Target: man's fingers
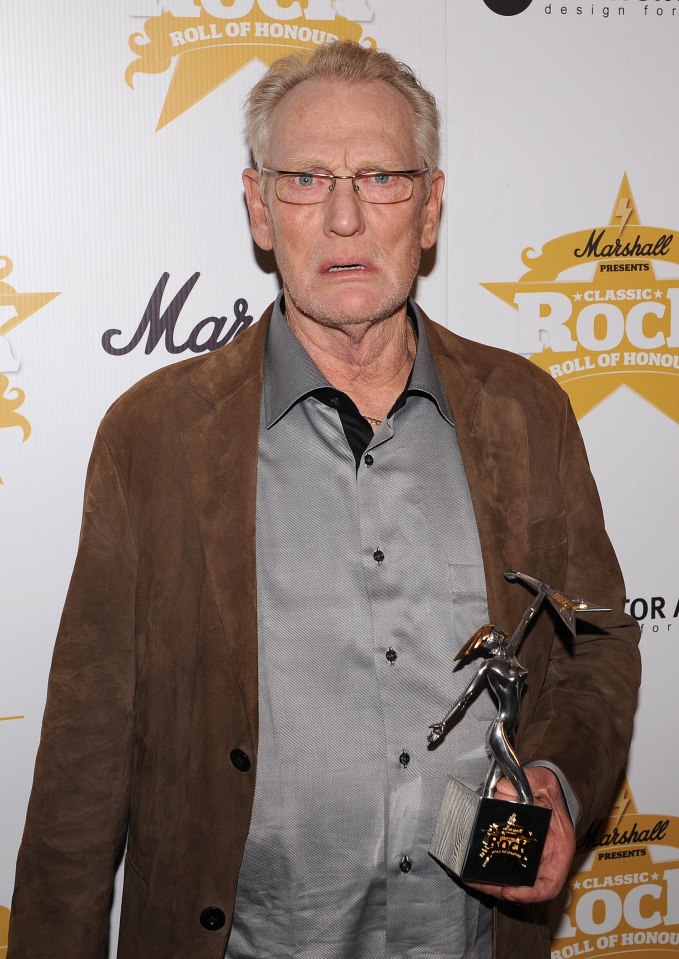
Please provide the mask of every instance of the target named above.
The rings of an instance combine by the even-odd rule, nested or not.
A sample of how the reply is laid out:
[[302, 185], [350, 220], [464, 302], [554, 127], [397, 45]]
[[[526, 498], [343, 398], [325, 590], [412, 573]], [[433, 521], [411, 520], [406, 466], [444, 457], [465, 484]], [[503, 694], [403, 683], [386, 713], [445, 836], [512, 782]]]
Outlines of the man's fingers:
[[[502, 886], [478, 883], [468, 883], [470, 887], [490, 896], [510, 902], [523, 903], [549, 902], [559, 894], [567, 878], [575, 851], [575, 834], [558, 779], [552, 771], [544, 767], [527, 767], [525, 771], [534, 794], [535, 803], [552, 809], [552, 814], [536, 880], [533, 886]], [[495, 794], [496, 798], [515, 800], [517, 793], [506, 779], [501, 779], [497, 786]]]

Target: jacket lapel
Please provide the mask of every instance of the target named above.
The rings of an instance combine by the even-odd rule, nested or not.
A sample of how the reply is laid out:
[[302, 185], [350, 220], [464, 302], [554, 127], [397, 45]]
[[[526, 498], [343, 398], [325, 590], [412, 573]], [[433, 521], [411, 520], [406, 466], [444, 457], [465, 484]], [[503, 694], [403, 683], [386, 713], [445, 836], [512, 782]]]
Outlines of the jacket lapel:
[[529, 463], [526, 424], [522, 407], [512, 398], [492, 391], [493, 365], [485, 369], [482, 356], [470, 356], [483, 348], [433, 324], [425, 317], [427, 336], [452, 412], [476, 518], [484, 563], [490, 619], [505, 628], [511, 623], [510, 603], [514, 607], [519, 591], [509, 589], [503, 574], [509, 568], [525, 569], [528, 560], [529, 538]]
[[258, 724], [256, 552], [255, 524], [259, 423], [262, 383], [263, 353], [271, 308], [255, 326], [225, 348], [211, 355], [190, 379], [194, 388], [213, 405], [214, 410], [185, 430], [183, 436], [196, 511], [200, 526], [208, 571], [215, 599], [243, 696], [254, 741], [257, 742]]

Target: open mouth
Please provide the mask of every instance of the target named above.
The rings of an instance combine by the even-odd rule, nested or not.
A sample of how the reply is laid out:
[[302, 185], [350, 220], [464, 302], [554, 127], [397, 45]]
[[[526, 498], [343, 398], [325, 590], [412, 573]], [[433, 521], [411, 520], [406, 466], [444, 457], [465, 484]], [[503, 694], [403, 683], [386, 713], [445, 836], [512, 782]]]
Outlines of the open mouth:
[[350, 270], [365, 270], [365, 267], [361, 264], [347, 264], [345, 265], [336, 265], [329, 268], [328, 272], [340, 272]]

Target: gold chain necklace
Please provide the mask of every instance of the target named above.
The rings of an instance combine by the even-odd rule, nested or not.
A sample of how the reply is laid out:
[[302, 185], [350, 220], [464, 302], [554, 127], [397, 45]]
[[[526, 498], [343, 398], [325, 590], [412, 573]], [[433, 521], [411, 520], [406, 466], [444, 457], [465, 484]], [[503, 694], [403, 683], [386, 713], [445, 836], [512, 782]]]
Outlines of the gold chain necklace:
[[383, 422], [381, 419], [374, 418], [363, 413], [361, 413], [361, 416], [377, 429]]

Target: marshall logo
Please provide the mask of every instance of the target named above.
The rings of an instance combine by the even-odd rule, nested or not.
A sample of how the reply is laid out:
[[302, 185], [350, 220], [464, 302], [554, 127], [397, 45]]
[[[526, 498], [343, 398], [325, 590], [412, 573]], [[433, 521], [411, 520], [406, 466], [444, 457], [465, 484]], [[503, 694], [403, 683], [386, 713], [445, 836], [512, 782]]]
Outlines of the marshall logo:
[[[608, 831], [609, 827], [607, 822], [599, 822], [592, 824], [582, 843], [592, 847], [625, 846], [654, 843], [662, 843], [665, 838], [670, 823], [670, 819], [658, 819], [651, 825], [641, 828], [636, 820], [628, 828], [621, 830], [615, 825]], [[614, 854], [611, 858], [617, 858]]]
[[[672, 233], [668, 236], [664, 234], [656, 241], [642, 243], [640, 234], [632, 241], [623, 242], [619, 236], [612, 242], [605, 242], [606, 227], [599, 231], [593, 230], [584, 248], [574, 250], [574, 256], [578, 258], [586, 258], [603, 259], [608, 258], [643, 257], [656, 258], [668, 256], [673, 237]], [[649, 265], [644, 263], [618, 264], [606, 268], [614, 270], [646, 270], [650, 269]], [[623, 200], [623, 207], [620, 214], [626, 213], [631, 216], [632, 209], [627, 207], [626, 200]]]
[[528, 247], [520, 256], [528, 270], [517, 282], [482, 284], [516, 311], [518, 352], [524, 353], [554, 377], [569, 393], [576, 416], [581, 417], [621, 386], [629, 388], [679, 423], [679, 249], [673, 229], [642, 226], [626, 174], [615, 199], [609, 225], [585, 229], [547, 241], [539, 253]]
[[215, 350], [225, 345], [252, 324], [254, 318], [248, 314], [248, 301], [242, 298], [235, 299], [234, 308], [234, 318], [231, 323], [225, 316], [210, 316], [199, 321], [189, 334], [185, 342], [176, 342], [176, 327], [180, 312], [201, 274], [197, 271], [187, 280], [161, 313], [162, 300], [169, 278], [169, 273], [163, 273], [151, 296], [136, 330], [127, 344], [120, 346], [114, 346], [111, 339], [122, 335], [122, 330], [113, 328], [104, 332], [101, 342], [105, 351], [114, 356], [123, 356], [135, 349], [146, 333], [144, 352], [148, 355], [154, 350], [163, 337], [166, 351], [174, 355], [187, 351], [198, 353]]
[[364, 37], [360, 22], [369, 22], [373, 17], [366, 0], [232, 0], [228, 4], [217, 0], [170, 0], [162, 14], [145, 20], [144, 33], [134, 33], [128, 42], [136, 58], [127, 68], [124, 79], [131, 88], [136, 74], [160, 74], [174, 68], [156, 129], [164, 127], [218, 87], [244, 66], [255, 60], [267, 65], [288, 54], [312, 50], [316, 47], [340, 39], [348, 39], [373, 47], [377, 45], [372, 38]]

